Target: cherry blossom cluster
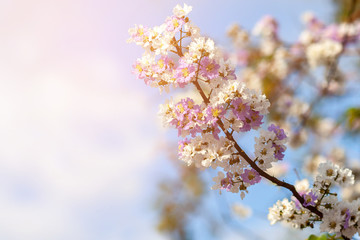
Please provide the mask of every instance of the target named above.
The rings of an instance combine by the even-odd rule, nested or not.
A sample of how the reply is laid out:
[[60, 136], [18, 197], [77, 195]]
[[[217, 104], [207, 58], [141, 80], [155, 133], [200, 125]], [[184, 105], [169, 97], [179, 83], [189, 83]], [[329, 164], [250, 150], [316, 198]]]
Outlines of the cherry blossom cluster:
[[[305, 57], [311, 67], [315, 67], [320, 65], [324, 65], [338, 56], [348, 47], [354, 46], [354, 44], [359, 42], [360, 38], [360, 22], [333, 24], [327, 25], [322, 22], [311, 13], [307, 11], [302, 18], [306, 29], [302, 31], [297, 42], [289, 46], [280, 39], [278, 33], [278, 22], [271, 16], [265, 16], [256, 24], [252, 32], [254, 36], [260, 37], [260, 54], [277, 57], [286, 58], [282, 70], [285, 74], [287, 68], [292, 67], [289, 61], [298, 60]], [[248, 32], [237, 25], [234, 25], [229, 28], [228, 33], [237, 49], [239, 50], [236, 57], [240, 65], [245, 65], [252, 61], [253, 51], [258, 49], [250, 46], [252, 45], [250, 40], [251, 36]], [[275, 71], [281, 71], [279, 68]]]
[[[164, 24], [153, 29], [139, 26], [129, 30], [131, 36], [130, 41], [144, 47], [145, 52], [142, 58], [138, 59], [134, 67], [135, 73], [149, 85], [161, 88], [170, 85], [182, 88], [193, 82], [204, 96], [203, 101], [199, 103], [189, 97], [176, 102], [170, 100], [159, 108], [165, 125], [178, 129], [178, 135], [185, 138], [179, 142], [179, 158], [189, 165], [193, 164], [200, 168], [211, 167], [215, 168], [220, 167], [226, 172], [226, 178], [224, 172], [219, 172], [219, 177], [215, 179], [216, 184], [213, 189], [219, 188], [234, 192], [245, 191], [249, 186], [259, 182], [261, 178], [258, 172], [253, 169], [235, 152], [233, 140], [221, 134], [227, 133], [231, 135], [235, 132], [239, 133], [259, 129], [263, 122], [264, 115], [268, 113], [269, 102], [264, 95], [259, 92], [250, 89], [234, 75], [235, 70], [230, 61], [224, 57], [211, 39], [200, 36], [198, 28], [191, 23], [187, 16], [192, 8], [186, 5], [182, 7], [178, 5], [173, 11], [174, 15], [167, 18]], [[284, 131], [275, 125], [271, 125], [267, 131], [263, 131], [256, 145], [256, 163], [263, 169], [271, 168], [271, 163], [283, 159], [285, 135]]]
[[286, 148], [285, 144], [287, 140], [286, 134], [285, 134], [284, 130], [279, 127], [273, 124], [269, 126], [267, 131], [263, 130], [260, 133], [260, 137], [255, 139], [256, 144], [255, 145], [255, 154], [256, 158], [255, 161], [261, 169], [265, 170], [271, 168], [271, 163], [279, 160], [283, 160], [284, 156], [284, 152]]
[[[299, 92], [297, 88], [304, 83], [289, 81], [296, 75], [307, 80], [306, 84], [318, 91], [318, 98], [313, 99], [317, 103], [323, 97], [343, 94], [345, 90], [346, 76], [337, 64], [339, 58], [356, 53], [360, 37], [360, 21], [326, 25], [313, 14], [307, 11], [302, 18], [305, 28], [295, 43], [287, 43], [278, 36], [279, 25], [273, 17], [265, 16], [256, 24], [251, 33], [235, 24], [229, 28], [228, 34], [232, 41], [235, 49], [228, 54], [235, 60], [239, 69], [238, 75], [243, 79], [249, 88], [262, 90], [270, 100], [271, 104], [269, 119], [286, 129], [289, 134], [289, 141], [292, 147], [297, 147], [303, 145], [309, 137], [309, 132], [315, 133], [322, 137], [327, 137], [332, 134], [337, 126], [335, 121], [328, 118], [319, 117], [315, 119], [308, 119], [314, 103], [304, 101], [297, 96]], [[324, 77], [318, 77], [318, 68], [325, 68]], [[253, 37], [259, 41], [252, 41]]]
[[134, 72], [139, 79], [144, 79], [145, 83], [150, 86], [168, 90], [170, 85], [184, 87], [194, 76], [195, 70], [194, 65], [188, 64], [182, 59], [179, 64], [175, 69], [175, 63], [168, 55], [169, 52], [176, 51], [175, 44], [177, 44], [175, 37], [180, 34], [180, 39], [187, 37], [196, 38], [199, 36], [199, 30], [194, 25], [193, 27], [186, 15], [192, 10], [192, 7], [185, 5], [185, 7], [176, 6], [173, 11], [173, 16], [167, 18], [164, 24], [151, 28], [145, 27], [141, 25], [137, 25], [128, 31], [131, 37], [127, 42], [134, 42], [138, 45], [142, 46], [145, 50], [142, 58], [138, 59], [134, 65]]
[[[341, 168], [337, 165], [328, 161], [320, 163], [318, 170], [318, 174], [314, 181], [313, 188], [309, 189], [309, 183], [306, 179], [299, 182], [294, 186], [303, 197], [306, 202], [302, 205], [294, 198], [291, 200], [287, 199], [279, 200], [273, 207], [269, 209], [268, 220], [273, 224], [279, 221], [284, 221], [290, 223], [293, 227], [298, 228], [313, 227], [315, 222], [322, 221], [320, 225], [320, 230], [324, 232], [335, 233], [338, 237], [343, 236], [350, 238], [355, 234], [360, 231], [360, 199], [351, 202], [338, 200], [337, 193], [331, 191], [331, 187], [337, 186], [344, 187], [354, 184], [354, 177], [351, 170], [346, 168]], [[322, 216], [315, 214], [302, 206], [311, 206], [319, 210], [322, 214]]]
[[306, 25], [306, 29], [300, 35], [298, 44], [294, 45], [294, 49], [297, 51], [304, 51], [309, 64], [313, 68], [323, 65], [331, 64], [344, 50], [348, 46], [357, 42], [360, 40], [360, 22], [334, 24], [326, 25], [317, 18], [312, 13], [308, 12], [303, 15], [303, 21]]
[[[240, 68], [239, 75], [246, 81], [247, 85], [255, 89], [263, 90], [270, 99], [271, 105], [269, 118], [287, 130], [291, 146], [297, 147], [307, 142], [309, 132], [315, 136], [315, 142], [318, 140], [322, 141], [335, 133], [339, 127], [333, 119], [318, 116], [312, 118], [311, 113], [315, 104], [327, 96], [344, 94], [344, 87], [347, 79], [338, 66], [338, 62], [341, 57], [346, 57], [353, 49], [356, 53], [360, 37], [360, 21], [326, 25], [310, 13], [305, 13], [303, 19], [306, 29], [301, 33], [298, 41], [291, 45], [280, 40], [278, 33], [278, 25], [275, 19], [270, 16], [265, 16], [253, 29], [253, 35], [261, 37], [259, 44], [251, 42], [251, 35], [238, 25], [234, 25], [229, 29], [228, 34], [233, 41], [237, 53], [232, 55]], [[358, 225], [350, 229], [346, 222], [338, 219], [338, 227], [343, 224], [341, 230], [335, 231], [325, 227], [330, 215], [326, 215], [321, 206], [317, 206], [314, 202], [319, 203], [319, 192], [310, 191], [300, 193], [304, 200], [303, 206], [309, 206], [314, 207], [324, 214], [321, 230], [336, 233], [350, 238], [357, 231]], [[317, 167], [327, 169], [323, 164], [319, 166], [319, 162], [329, 160], [344, 167], [346, 159], [343, 149], [334, 146], [330, 153], [324, 154], [319, 150], [315, 151], [313, 156], [308, 157], [305, 168], [312, 174]], [[306, 83], [312, 90], [317, 89], [318, 95], [311, 104], [297, 98], [298, 90], [289, 84], [291, 79], [295, 74], [306, 79]], [[307, 209], [301, 208], [296, 214], [290, 213], [289, 217], [282, 218], [282, 214], [270, 214], [269, 218], [273, 222], [278, 217], [292, 223], [301, 228], [313, 225], [313, 221], [305, 222], [310, 218], [302, 213], [304, 211], [317, 216], [314, 221], [320, 221], [322, 218]], [[350, 177], [349, 169], [339, 170], [339, 180], [344, 175], [350, 182], [338, 183], [342, 190], [346, 190], [346, 198], [352, 200], [359, 196], [353, 177]], [[301, 205], [298, 200], [294, 201], [285, 200], [279, 203], [272, 209], [278, 211], [282, 208], [290, 210], [292, 205], [297, 208]], [[323, 78], [317, 79], [319, 75], [317, 71], [318, 66], [325, 69]], [[332, 197], [327, 194], [324, 198], [323, 202]], [[337, 201], [339, 206], [346, 203]], [[295, 217], [299, 218], [298, 222], [294, 221]], [[295, 87], [299, 87], [300, 83], [296, 83]], [[317, 181], [316, 185], [321, 186]]]
[[[187, 97], [176, 102], [171, 99], [161, 106], [159, 113], [165, 125], [177, 129], [178, 135], [183, 138], [179, 142], [179, 158], [187, 164], [202, 169], [210, 168], [221, 169], [213, 180], [215, 184], [212, 189], [224, 190], [240, 194], [241, 198], [245, 197], [249, 187], [260, 182], [263, 177], [281, 187], [289, 189], [294, 194], [294, 199], [280, 201], [270, 210], [269, 219], [272, 223], [279, 221], [287, 221], [296, 227], [303, 228], [313, 225], [315, 221], [322, 221], [321, 230], [337, 233], [346, 237], [358, 231], [358, 210], [343, 202], [337, 200], [335, 193], [330, 192], [330, 187], [336, 184], [344, 186], [353, 184], [354, 180], [350, 169], [342, 169], [330, 163], [320, 164], [319, 172], [312, 189], [297, 189], [293, 186], [272, 176], [267, 172], [275, 163], [284, 159], [285, 145], [289, 140], [287, 132], [276, 123], [266, 127], [262, 126], [265, 117], [269, 117], [270, 102], [258, 87], [254, 87], [254, 83], [259, 82], [270, 73], [275, 83], [282, 80], [289, 74], [290, 62], [286, 57], [290, 54], [295, 54], [297, 58], [307, 58], [310, 65], [326, 64], [329, 59], [336, 58], [345, 45], [358, 39], [358, 28], [344, 27], [330, 31], [328, 27], [324, 26], [314, 17], [307, 16], [307, 25], [311, 32], [311, 41], [301, 42], [289, 50], [284, 47], [277, 34], [278, 24], [272, 17], [267, 16], [256, 25], [253, 33], [261, 37], [260, 50], [249, 51], [243, 46], [249, 46], [249, 35], [238, 27], [233, 27], [228, 33], [242, 50], [237, 59], [245, 66], [250, 64], [257, 55], [268, 56], [268, 60], [256, 64], [255, 68], [245, 68], [239, 78], [235, 74], [235, 68], [231, 59], [216, 46], [213, 40], [201, 36], [199, 30], [187, 16], [193, 8], [185, 4], [175, 6], [172, 16], [168, 17], [162, 25], [152, 28], [139, 25], [129, 30], [130, 37], [129, 42], [134, 42], [144, 48], [145, 52], [134, 64], [134, 72], [139, 79], [143, 79], [147, 85], [168, 91], [172, 88], [183, 88], [192, 86], [201, 99]], [[236, 140], [237, 134], [243, 134], [251, 130], [259, 130], [259, 136], [255, 138], [253, 160], [241, 149]], [[307, 107], [291, 98], [284, 102], [283, 111], [287, 113], [289, 108], [299, 108], [306, 114]], [[318, 51], [317, 57], [307, 55], [310, 47], [316, 48], [311, 53]], [[329, 215], [338, 213], [334, 227]], [[340, 44], [339, 50], [336, 44]]]
[[[323, 116], [318, 113], [313, 114], [314, 108], [322, 103], [322, 99], [334, 96], [341, 96], [345, 99], [349, 90], [353, 74], [345, 72], [338, 63], [342, 58], [346, 61], [351, 61], [353, 55], [358, 53], [360, 30], [360, 22], [356, 21], [333, 24], [326, 24], [322, 22], [311, 13], [305, 13], [302, 18], [306, 29], [299, 35], [298, 40], [294, 43], [285, 42], [280, 39], [278, 32], [278, 25], [275, 19], [270, 16], [263, 17], [252, 31], [253, 35], [260, 38], [260, 43], [251, 40], [253, 36], [238, 25], [234, 25], [229, 29], [228, 34], [233, 41], [236, 54], [230, 54], [241, 70], [237, 73], [251, 88], [263, 90], [271, 102], [268, 119], [284, 128], [288, 132], [290, 146], [295, 148], [309, 143], [310, 138], [316, 143], [328, 141], [340, 133], [346, 132], [339, 123], [342, 119], [335, 119]], [[330, 152], [326, 152], [327, 148], [320, 148], [310, 153], [305, 162], [305, 170], [312, 174], [317, 167], [320, 159], [325, 157], [335, 163], [342, 165], [346, 164], [346, 157], [343, 150], [339, 152], [339, 146], [330, 147]], [[358, 197], [360, 192], [359, 183], [344, 189], [345, 197], [350, 198]], [[304, 94], [298, 88], [306, 90], [316, 91], [311, 101], [305, 101], [301, 98]], [[335, 152], [342, 153], [340, 157], [336, 156]]]

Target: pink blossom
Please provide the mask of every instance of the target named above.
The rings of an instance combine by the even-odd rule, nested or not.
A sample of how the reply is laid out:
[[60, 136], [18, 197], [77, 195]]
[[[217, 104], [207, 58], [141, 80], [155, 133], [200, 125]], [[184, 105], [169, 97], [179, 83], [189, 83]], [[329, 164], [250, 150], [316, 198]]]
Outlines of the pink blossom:
[[133, 64], [132, 68], [133, 66], [133, 72], [131, 73], [134, 73], [138, 79], [144, 79], [146, 76], [145, 71], [143, 70], [145, 70], [139, 61], [138, 60]]
[[178, 154], [181, 158], [182, 152], [185, 146], [189, 143], [190, 143], [190, 139], [184, 138], [183, 140], [179, 140], [178, 143], [178, 148], [179, 152]]
[[240, 175], [242, 179], [244, 182], [249, 184], [252, 185], [261, 181], [261, 177], [258, 172], [253, 169], [249, 170], [250, 169], [245, 169], [243, 174]]
[[221, 185], [221, 189], [226, 189], [227, 191], [231, 191], [230, 190], [233, 185], [234, 184], [232, 180], [233, 176], [233, 174], [229, 172], [227, 172], [225, 178], [221, 179], [220, 183]]
[[251, 129], [257, 129], [263, 122], [262, 123], [263, 116], [264, 115], [262, 115], [257, 111], [251, 110], [250, 113], [250, 118], [246, 119], [246, 123], [243, 125], [249, 124]]
[[223, 80], [235, 80], [237, 78], [235, 72], [235, 70], [231, 69], [227, 69], [226, 75], [222, 74], [221, 76], [223, 77]]
[[189, 64], [184, 61], [185, 60], [180, 59], [180, 64], [175, 71], [174, 77], [181, 88], [182, 87], [183, 87], [192, 80], [193, 77], [195, 76], [196, 68], [193, 64]]
[[153, 71], [156, 73], [161, 73], [165, 71], [165, 70], [172, 69], [174, 65], [174, 64], [173, 60], [169, 57], [163, 54], [153, 67]]
[[213, 60], [207, 57], [203, 57], [201, 60], [200, 65], [200, 74], [204, 77], [208, 79], [213, 79], [219, 76], [219, 72], [220, 65], [215, 62], [215, 60]]
[[304, 194], [303, 196], [304, 200], [304, 204], [302, 204], [306, 207], [307, 206], [315, 206], [315, 201], [317, 200], [317, 196], [312, 192], [307, 193], [309, 194]]
[[148, 69], [147, 70], [146, 66], [142, 65], [140, 61], [138, 59], [133, 65], [133, 69], [132, 73], [135, 74], [138, 79], [144, 79], [145, 84], [149, 85], [151, 82], [155, 80], [150, 74], [149, 76]]
[[174, 16], [170, 16], [172, 17], [168, 17], [165, 22], [166, 22], [167, 26], [166, 30], [170, 32], [178, 32], [182, 27], [185, 23], [184, 19]]
[[216, 125], [217, 125], [217, 123], [218, 119], [224, 116], [226, 112], [222, 106], [215, 106], [217, 107], [208, 106], [206, 110], [206, 120], [209, 124]]
[[287, 137], [284, 130], [280, 128], [280, 127], [273, 124], [271, 124], [268, 128], [268, 130], [273, 132], [275, 133], [277, 138], [280, 140], [282, 140], [286, 138]]
[[359, 36], [359, 34], [354, 35], [342, 34], [339, 25], [333, 24], [332, 24], [328, 26], [323, 30], [323, 37], [330, 39], [331, 39], [340, 43], [344, 43], [344, 44], [348, 43], [355, 42], [358, 40]]
[[149, 28], [148, 27], [144, 27], [141, 25], [135, 25], [135, 28], [131, 29], [133, 31], [129, 32], [132, 40], [134, 40], [136, 42], [146, 42], [148, 39]]
[[282, 146], [274, 144], [273, 145], [272, 147], [276, 149], [275, 150], [274, 157], [279, 160], [283, 160], [284, 156], [284, 152], [286, 149]]
[[232, 110], [234, 114], [237, 118], [241, 120], [245, 120], [246, 118], [250, 118], [250, 107], [246, 104], [244, 104], [241, 98], [237, 98], [232, 101], [233, 110], [232, 108]]
[[[268, 130], [274, 132], [276, 135], [277, 139], [282, 140], [286, 138], [288, 138], [287, 137], [284, 130], [280, 128], [280, 127], [273, 124], [271, 124], [268, 128]], [[271, 147], [275, 148], [275, 152], [274, 154], [275, 158], [279, 160], [283, 160], [284, 155], [284, 151], [286, 150], [284, 146], [278, 145], [274, 143], [273, 142], [273, 146]]]
[[238, 119], [243, 121], [243, 126], [239, 130], [245, 132], [250, 130], [253, 128], [258, 128], [262, 123], [263, 116], [257, 111], [252, 110], [249, 105], [248, 105], [244, 103], [243, 102], [241, 98], [238, 98], [232, 101], [233, 110], [232, 108], [232, 110], [234, 114]]
[[338, 25], [333, 24], [326, 27], [323, 32], [323, 37], [334, 40], [335, 41], [340, 42], [342, 41], [342, 37], [339, 34], [339, 30]]
[[174, 112], [176, 116], [174, 118], [171, 122], [171, 124], [175, 126], [178, 130], [178, 135], [181, 135], [182, 131], [189, 131], [192, 136], [193, 136], [197, 135], [195, 134], [202, 131], [199, 125], [203, 124], [204, 120], [202, 115], [202, 111], [200, 106], [195, 104], [193, 100], [189, 98], [185, 98], [187, 99], [183, 99], [175, 105], [175, 109]]
[[240, 129], [240, 131], [244, 132], [249, 131], [252, 129], [255, 129], [259, 127], [262, 123], [263, 115], [260, 115], [260, 113], [256, 111], [250, 110], [249, 112], [249, 116], [245, 117], [243, 120], [243, 125]]

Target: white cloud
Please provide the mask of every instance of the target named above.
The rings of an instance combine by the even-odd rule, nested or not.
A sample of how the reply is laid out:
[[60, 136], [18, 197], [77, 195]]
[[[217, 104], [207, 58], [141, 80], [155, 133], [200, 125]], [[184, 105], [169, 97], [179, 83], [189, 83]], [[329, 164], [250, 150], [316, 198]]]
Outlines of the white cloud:
[[[21, 16], [21, 11], [17, 9], [14, 15], [4, 15], [13, 25], [4, 32], [4, 44], [0, 45], [0, 145], [0, 239], [24, 239], [33, 240], [52, 239], [117, 239], [121, 236], [146, 236], [158, 239], [158, 235], [148, 220], [138, 220], [141, 215], [136, 204], [149, 204], [138, 200], [145, 197], [142, 189], [145, 182], [149, 183], [147, 172], [153, 164], [157, 133], [152, 129], [156, 125], [155, 114], [149, 111], [150, 98], [129, 84], [134, 79], [129, 79], [130, 69], [123, 70], [118, 59], [103, 51], [103, 45], [79, 50], [58, 46], [77, 29], [71, 26], [74, 16], [65, 25], [71, 28], [62, 39], [56, 39], [59, 35], [56, 30], [46, 31], [54, 18], [58, 25], [63, 15], [52, 18], [52, 11], [44, 20], [34, 16], [41, 1], [33, 6], [28, 6], [29, 24]], [[75, 41], [88, 41], [91, 36], [80, 34]], [[144, 224], [143, 231], [139, 232], [134, 226]], [[91, 39], [89, 45], [96, 46], [96, 40]]]

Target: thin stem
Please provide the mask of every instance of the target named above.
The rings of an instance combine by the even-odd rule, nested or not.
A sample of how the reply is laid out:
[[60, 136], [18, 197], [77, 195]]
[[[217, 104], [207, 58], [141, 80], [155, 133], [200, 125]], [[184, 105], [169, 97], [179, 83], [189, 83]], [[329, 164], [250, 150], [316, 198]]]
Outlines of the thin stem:
[[[218, 118], [217, 122], [220, 127], [225, 134], [228, 139], [234, 143], [234, 147], [238, 152], [241, 157], [255, 170], [263, 177], [267, 179], [278, 186], [283, 187], [291, 191], [294, 197], [301, 203], [304, 208], [306, 208], [317, 215], [322, 219], [323, 215], [316, 207], [310, 206], [304, 206], [305, 201], [296, 190], [294, 186], [284, 181], [282, 181], [270, 175], [257, 166], [255, 162], [248, 156], [238, 144], [237, 142], [225, 127], [222, 121]], [[205, 94], [200, 85], [198, 81], [199, 70], [200, 68], [200, 63], [202, 56], [201, 56], [198, 62], [198, 67], [195, 78], [196, 79], [192, 82], [200, 94], [202, 98], [206, 105], [210, 104], [209, 98]], [[182, 50], [180, 46], [176, 44], [175, 46], [179, 57], [183, 56]], [[174, 39], [176, 43], [176, 39], [174, 38]], [[181, 45], [181, 40], [180, 43]]]
[[[217, 122], [220, 127], [225, 134], [227, 138], [233, 142], [235, 148], [238, 152], [241, 157], [255, 170], [263, 177], [267, 179], [277, 185], [281, 187], [283, 187], [291, 191], [295, 198], [301, 203], [304, 208], [306, 208], [317, 215], [321, 218], [322, 218], [323, 214], [316, 208], [312, 206], [304, 206], [305, 201], [296, 190], [294, 186], [284, 181], [282, 181], [270, 175], [259, 167], [243, 150], [238, 144], [237, 142], [229, 132], [228, 132], [223, 123], [219, 118]], [[206, 96], [201, 87], [197, 81], [197, 78], [193, 83], [199, 92], [202, 97], [204, 101], [207, 105], [210, 103], [208, 98]]]

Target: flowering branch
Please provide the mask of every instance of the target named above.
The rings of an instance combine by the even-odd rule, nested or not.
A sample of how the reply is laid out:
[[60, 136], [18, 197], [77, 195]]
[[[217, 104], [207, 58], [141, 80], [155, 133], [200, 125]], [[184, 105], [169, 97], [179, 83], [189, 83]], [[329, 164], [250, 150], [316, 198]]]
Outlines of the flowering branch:
[[[179, 158], [188, 164], [203, 169], [208, 167], [222, 168], [226, 175], [222, 171], [218, 172], [213, 189], [224, 189], [236, 193], [241, 192], [240, 197], [244, 198], [250, 186], [260, 182], [262, 177], [279, 186], [287, 189], [294, 195], [292, 200], [285, 199], [276, 203], [274, 207], [270, 208], [268, 217], [272, 224], [278, 221], [286, 221], [299, 228], [313, 227], [314, 222], [321, 222], [320, 230], [336, 233], [347, 239], [360, 229], [360, 201], [352, 202], [338, 201], [335, 193], [330, 192], [330, 186], [337, 185], [344, 186], [354, 184], [354, 178], [351, 171], [328, 162], [319, 165], [319, 173], [316, 177], [312, 188], [301, 188], [280, 180], [267, 172], [274, 162], [281, 161], [284, 157], [287, 139], [284, 129], [272, 124], [265, 130], [260, 130], [260, 136], [255, 139], [255, 158], [251, 159], [239, 145], [233, 136], [234, 132], [246, 132], [259, 129], [270, 105], [269, 100], [261, 93], [248, 88], [245, 84], [237, 79], [234, 68], [230, 62], [215, 45], [213, 41], [200, 36], [199, 29], [191, 23], [187, 15], [193, 9], [185, 4], [183, 8], [178, 5], [173, 10], [174, 15], [166, 19], [165, 24], [153, 29], [139, 26], [129, 30], [131, 41], [144, 47], [146, 53], [134, 64], [135, 74], [149, 85], [169, 92], [170, 87], [182, 88], [190, 84], [194, 85], [202, 100], [197, 102], [189, 97], [176, 103], [169, 101], [161, 107], [160, 112], [166, 125], [174, 127], [178, 130], [178, 135], [185, 138], [179, 142]], [[311, 45], [305, 50], [309, 66], [314, 67], [324, 64], [328, 67], [327, 84], [326, 89], [328, 89], [331, 78], [337, 71], [337, 59], [350, 40], [354, 42], [357, 38], [351, 32], [343, 37], [337, 35], [339, 42], [325, 40]], [[276, 33], [277, 23], [272, 17], [266, 17], [262, 23], [256, 27], [258, 32], [276, 49], [281, 43]], [[310, 16], [311, 27], [322, 33], [323, 25]], [[285, 54], [269, 57], [281, 62]], [[185, 38], [192, 40], [187, 46], [182, 46]], [[168, 53], [174, 53], [175, 57], [169, 57]], [[314, 52], [320, 53], [314, 56]]]
[[[305, 201], [296, 190], [294, 186], [284, 181], [281, 181], [275, 177], [272, 176], [258, 167], [254, 162], [243, 150], [238, 144], [237, 142], [229, 132], [225, 129], [224, 125], [220, 119], [218, 119], [218, 123], [220, 127], [225, 134], [228, 139], [234, 143], [234, 146], [240, 156], [244, 158], [249, 165], [255, 170], [263, 177], [267, 179], [273, 183], [281, 187], [283, 187], [291, 191], [294, 197], [306, 208], [317, 215], [322, 218], [323, 215], [319, 210], [312, 206], [304, 206]], [[209, 100], [208, 100], [200, 86], [196, 80], [195, 79], [194, 84], [196, 88], [199, 92], [203, 99], [206, 104], [209, 104]]]

